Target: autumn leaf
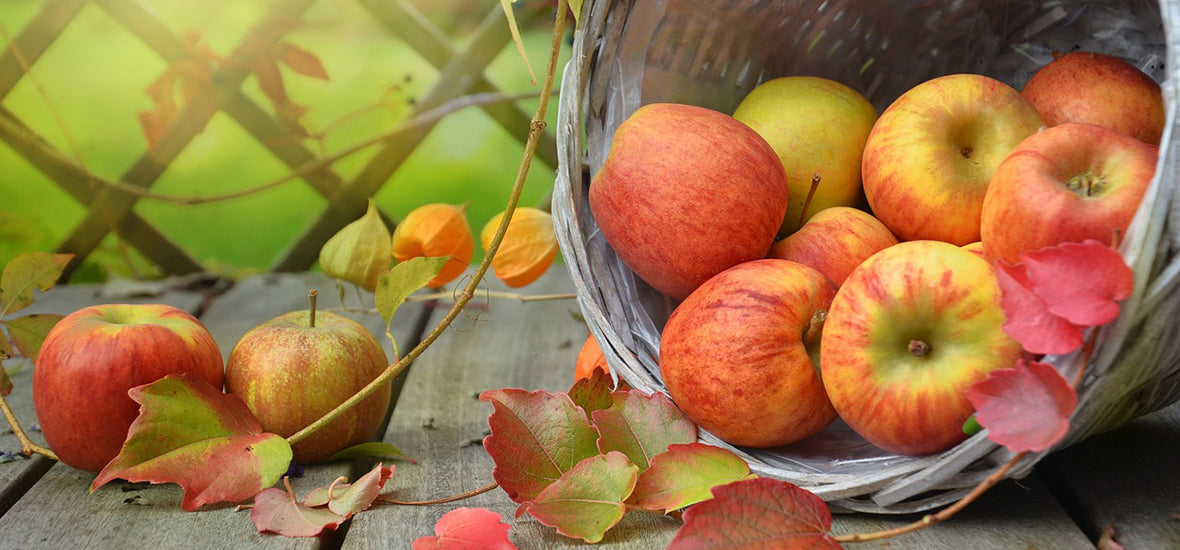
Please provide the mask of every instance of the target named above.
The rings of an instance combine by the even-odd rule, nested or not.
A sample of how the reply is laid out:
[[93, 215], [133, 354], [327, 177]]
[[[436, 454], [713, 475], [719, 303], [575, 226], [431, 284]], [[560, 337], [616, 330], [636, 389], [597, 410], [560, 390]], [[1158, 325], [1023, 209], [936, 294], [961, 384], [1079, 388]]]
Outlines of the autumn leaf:
[[347, 487], [340, 496], [332, 495], [328, 502], [328, 508], [333, 512], [347, 517], [369, 508], [376, 499], [386, 482], [393, 475], [393, 466], [385, 467], [379, 462], [372, 470]]
[[1083, 342], [1083, 328], [1049, 312], [1047, 303], [1035, 293], [1022, 265], [1009, 265], [1001, 261], [996, 263], [996, 277], [1001, 290], [1000, 304], [1007, 317], [1001, 329], [1013, 339], [1020, 343], [1025, 350], [1037, 354], [1059, 354], [1068, 353], [1080, 347]]
[[716, 487], [712, 490], [713, 498], [690, 507], [683, 513], [684, 523], [671, 542], [668, 550], [734, 550], [752, 548], [783, 550], [799, 550], [840, 549], [839, 545], [828, 533], [831, 526], [831, 515], [825, 503], [815, 495], [788, 482], [766, 478], [753, 478]]
[[747, 462], [726, 449], [697, 442], [687, 443], [670, 445], [667, 451], [654, 456], [648, 469], [641, 473], [628, 503], [647, 510], [669, 512], [712, 498], [711, 488], [748, 478], [752, 475]]
[[55, 254], [43, 252], [34, 252], [19, 255], [8, 263], [0, 275], [0, 317], [24, 308], [33, 303], [34, 290], [48, 291], [57, 282], [69, 261], [73, 258], [74, 254]]
[[609, 374], [601, 369], [596, 369], [587, 377], [578, 379], [568, 392], [570, 398], [589, 415], [598, 410], [610, 408], [615, 401], [611, 394], [617, 389]]
[[296, 538], [317, 536], [326, 529], [335, 529], [348, 518], [324, 508], [308, 506], [297, 502], [293, 494], [286, 490], [271, 487], [262, 491], [255, 497], [250, 517], [259, 533], [273, 533]]
[[510, 541], [508, 535], [511, 526], [502, 522], [501, 515], [484, 508], [458, 508], [445, 514], [436, 522], [434, 530], [435, 535], [421, 537], [412, 542], [412, 550], [516, 550], [516, 546]]
[[319, 58], [314, 54], [286, 42], [276, 44], [276, 56], [280, 61], [298, 74], [327, 81], [329, 77]]
[[571, 538], [579, 538], [590, 543], [599, 542], [605, 533], [622, 518], [626, 510], [625, 502], [636, 484], [638, 469], [622, 452], [613, 451], [584, 459], [539, 493], [528, 507], [528, 512], [543, 524], [556, 528], [558, 533]]
[[52, 314], [31, 314], [7, 320], [3, 322], [7, 329], [13, 344], [22, 355], [32, 360], [36, 359], [42, 344], [47, 334], [63, 316]]
[[669, 445], [691, 443], [697, 440], [697, 427], [662, 393], [647, 394], [636, 391], [612, 393], [613, 403], [611, 407], [591, 412], [593, 421], [599, 432], [598, 448], [602, 453], [621, 451], [642, 471], [647, 469], [652, 457], [667, 450]]
[[196, 375], [170, 375], [150, 384], [132, 388], [127, 394], [140, 405], [140, 414], [133, 423], [120, 453], [100, 472], [91, 485], [91, 492], [118, 477], [132, 482], [177, 483], [184, 489], [182, 508], [189, 512], [211, 503], [244, 501], [256, 495], [264, 488], [274, 485], [287, 470], [292, 457], [291, 447], [282, 436], [262, 432], [259, 422], [239, 398], [221, 392]]
[[1077, 325], [1086, 326], [1100, 326], [1116, 319], [1120, 309], [1118, 302], [1130, 296], [1134, 283], [1134, 275], [1118, 251], [1095, 240], [1088, 240], [1081, 243], [1064, 243], [1025, 254], [1022, 259], [1028, 279], [1035, 293], [1047, 303], [1049, 312]]
[[988, 439], [1017, 453], [1026, 451], [1039, 452], [1049, 448], [1065, 436], [1069, 427], [1069, 417], [1077, 404], [1077, 395], [1067, 380], [1049, 364], [1020, 360], [1015, 368], [991, 370], [987, 378], [970, 386], [965, 395], [976, 409], [976, 418], [980, 425], [988, 429]]
[[[517, 389], [502, 389], [483, 392], [478, 399], [492, 403], [494, 410], [488, 420], [492, 433], [484, 439], [484, 447], [494, 462], [493, 478], [514, 502], [524, 504], [530, 502], [546, 488], [583, 459], [600, 454], [596, 444], [598, 435], [585, 414], [566, 394], [540, 391], [528, 392]], [[518, 511], [518, 516], [524, 509], [523, 505]]]
[[207, 112], [212, 108], [213, 76], [213, 64], [223, 61], [207, 47], [200, 43], [201, 36], [193, 31], [185, 34], [181, 42], [186, 55], [176, 60], [145, 89], [153, 108], [137, 113], [141, 129], [150, 147], [154, 147], [177, 119], [181, 109], [176, 100], [177, 88], [190, 114], [190, 121], [197, 125], [200, 131], [208, 121]]

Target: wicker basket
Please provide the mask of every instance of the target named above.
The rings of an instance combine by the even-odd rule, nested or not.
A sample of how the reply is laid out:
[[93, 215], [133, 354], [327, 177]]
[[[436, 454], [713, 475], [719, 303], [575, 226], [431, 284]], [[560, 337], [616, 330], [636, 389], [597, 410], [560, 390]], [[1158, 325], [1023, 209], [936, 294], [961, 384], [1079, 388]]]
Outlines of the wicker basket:
[[[881, 110], [907, 88], [935, 76], [961, 71], [992, 75], [1018, 88], [1056, 51], [1097, 50], [1127, 59], [1163, 83], [1168, 121], [1157, 172], [1143, 205], [1124, 240], [1122, 252], [1136, 274], [1136, 288], [1117, 321], [1103, 328], [1079, 391], [1080, 403], [1062, 447], [1170, 404], [1180, 395], [1180, 293], [1174, 292], [1180, 273], [1175, 251], [1180, 240], [1175, 189], [1180, 142], [1176, 135], [1177, 89], [1173, 65], [1180, 57], [1180, 3], [1175, 0], [1078, 1], [968, 0], [586, 0], [562, 84], [558, 133], [560, 161], [553, 206], [561, 249], [577, 289], [580, 308], [613, 369], [632, 386], [645, 391], [665, 391], [657, 370], [660, 330], [674, 305], [634, 276], [601, 236], [587, 206], [590, 175], [602, 165], [614, 128], [640, 105], [657, 101], [689, 103], [729, 112], [758, 82], [781, 75], [805, 74], [837, 79], [861, 91]], [[939, 455], [920, 457], [891, 456], [866, 444], [838, 422], [808, 441], [774, 450], [736, 449], [703, 432], [702, 441], [734, 450], [760, 475], [783, 479], [812, 490], [836, 510], [901, 513], [929, 510], [957, 500], [1012, 455], [980, 434]], [[1048, 358], [1069, 377], [1083, 367], [1080, 355]], [[1024, 477], [1044, 453], [1030, 455], [1008, 475]]]

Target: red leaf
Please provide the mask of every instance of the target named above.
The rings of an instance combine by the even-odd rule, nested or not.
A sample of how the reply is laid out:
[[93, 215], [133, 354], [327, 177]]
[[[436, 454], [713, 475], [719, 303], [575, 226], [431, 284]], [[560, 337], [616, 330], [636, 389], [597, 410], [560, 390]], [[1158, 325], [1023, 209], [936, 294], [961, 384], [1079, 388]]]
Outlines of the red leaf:
[[647, 394], [636, 391], [612, 393], [613, 404], [610, 408], [594, 411], [591, 415], [599, 432], [598, 447], [603, 454], [613, 450], [621, 451], [642, 471], [647, 469], [652, 457], [667, 450], [669, 445], [691, 443], [697, 440], [697, 428], [663, 393]]
[[458, 508], [443, 515], [436, 523], [433, 536], [424, 536], [412, 542], [412, 550], [516, 550], [516, 546], [508, 539], [509, 525], [502, 522], [499, 514], [483, 508]]
[[1057, 354], [1068, 353], [1080, 347], [1083, 341], [1083, 328], [1072, 323], [1050, 312], [1047, 303], [1035, 293], [1022, 264], [1009, 265], [1001, 261], [995, 264], [998, 283], [1001, 289], [1001, 306], [1007, 318], [1001, 329], [1007, 334], [1022, 345], [1026, 351], [1036, 354]]
[[484, 447], [495, 463], [493, 474], [496, 481], [512, 500], [523, 504], [532, 500], [565, 472], [585, 458], [599, 454], [596, 443], [598, 434], [590, 424], [585, 413], [564, 393], [555, 394], [542, 391], [528, 392], [517, 389], [503, 389], [483, 392], [478, 399], [493, 403], [494, 411], [489, 417], [490, 435], [484, 439]]
[[129, 396], [141, 405], [139, 415], [130, 427], [127, 439], [120, 452], [98, 475], [92, 483], [91, 491], [117, 478], [135, 482], [177, 483], [185, 490], [181, 507], [189, 512], [209, 503], [245, 501], [277, 482], [289, 466], [292, 456], [290, 445], [281, 436], [262, 432], [259, 422], [237, 397], [223, 393], [199, 377], [191, 374], [167, 376], [151, 384], [135, 387], [128, 391]]
[[965, 394], [976, 410], [976, 418], [980, 425], [989, 430], [989, 439], [1015, 452], [1038, 452], [1047, 449], [1060, 440], [1068, 432], [1070, 415], [1077, 404], [1077, 395], [1067, 380], [1049, 364], [1020, 360], [1015, 368], [993, 370], [987, 378], [970, 386]]
[[379, 462], [372, 470], [344, 489], [338, 498], [334, 492], [328, 503], [328, 508], [333, 512], [347, 517], [366, 509], [373, 503], [388, 479], [393, 475], [393, 467], [385, 467]]
[[329, 80], [329, 76], [316, 55], [285, 42], [277, 45], [276, 55], [280, 61], [299, 74], [323, 80]]
[[528, 507], [528, 512], [543, 524], [556, 528], [558, 533], [571, 538], [576, 537], [591, 543], [599, 542], [605, 533], [622, 518], [626, 510], [625, 501], [633, 490], [637, 480], [638, 468], [621, 452], [614, 451], [584, 459], [543, 490]]
[[1134, 276], [1122, 257], [1116, 250], [1095, 240], [1088, 240], [1081, 243], [1064, 243], [1025, 254], [1022, 259], [1028, 279], [1032, 284], [1033, 291], [1047, 303], [1049, 312], [1077, 325], [1096, 326], [1111, 322], [1118, 316], [1120, 307], [1117, 301], [1126, 299], [1133, 290]]
[[751, 475], [748, 463], [728, 450], [697, 442], [684, 445], [670, 445], [667, 451], [654, 456], [648, 469], [641, 473], [628, 503], [647, 510], [669, 512], [712, 498], [711, 488], [747, 478]]
[[272, 487], [264, 490], [255, 497], [250, 517], [257, 529], [261, 533], [269, 532], [289, 537], [315, 537], [326, 529], [335, 529], [347, 518], [323, 508], [315, 508], [296, 502], [294, 496], [284, 490]]
[[828, 534], [831, 524], [831, 515], [825, 503], [815, 495], [788, 482], [766, 478], [753, 478], [713, 488], [713, 498], [688, 508], [683, 514], [684, 523], [670, 544], [668, 550], [726, 550], [749, 549], [799, 550], [838, 549], [840, 545]]

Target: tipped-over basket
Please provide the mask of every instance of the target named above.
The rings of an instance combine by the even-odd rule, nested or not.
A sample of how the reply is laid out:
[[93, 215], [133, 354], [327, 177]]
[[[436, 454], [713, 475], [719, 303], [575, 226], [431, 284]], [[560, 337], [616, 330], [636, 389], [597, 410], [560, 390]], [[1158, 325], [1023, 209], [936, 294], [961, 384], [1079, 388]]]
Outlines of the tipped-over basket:
[[[1180, 61], [1180, 0], [761, 0], [586, 0], [562, 82], [557, 133], [560, 159], [553, 204], [560, 246], [577, 289], [580, 308], [614, 371], [636, 389], [666, 392], [658, 371], [659, 333], [674, 304], [635, 277], [606, 243], [589, 211], [587, 194], [592, 175], [603, 163], [615, 127], [640, 105], [655, 102], [689, 103], [731, 113], [743, 96], [761, 81], [784, 75], [814, 75], [841, 81], [864, 93], [880, 112], [905, 89], [938, 75], [963, 72], [991, 75], [1019, 89], [1054, 51], [1096, 50], [1129, 60], [1163, 84], [1167, 118], [1157, 172], [1144, 201], [1120, 248], [1135, 274], [1137, 283], [1118, 320], [1101, 328], [1088, 366], [1079, 353], [1047, 358], [1071, 379], [1081, 367], [1087, 370], [1078, 389], [1079, 404], [1062, 447], [1172, 403], [1180, 394], [1180, 292], [1174, 291], [1180, 275], [1176, 252], [1180, 237], [1175, 189], [1180, 155], [1174, 63]], [[1012, 455], [979, 433], [944, 453], [923, 457], [897, 457], [871, 447], [838, 422], [806, 442], [772, 450], [736, 449], [703, 432], [701, 440], [737, 451], [758, 475], [783, 479], [810, 489], [837, 510], [895, 513], [929, 510], [956, 501]], [[1024, 477], [1045, 453], [1030, 454], [1007, 475]]]

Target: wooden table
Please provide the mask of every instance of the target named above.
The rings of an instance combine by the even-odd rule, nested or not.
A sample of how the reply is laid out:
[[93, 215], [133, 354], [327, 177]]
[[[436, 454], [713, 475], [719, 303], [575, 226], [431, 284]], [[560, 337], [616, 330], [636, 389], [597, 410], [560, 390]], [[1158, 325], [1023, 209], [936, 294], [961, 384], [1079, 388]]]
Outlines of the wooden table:
[[[357, 515], [347, 527], [318, 539], [292, 539], [258, 534], [245, 513], [223, 508], [187, 513], [180, 510], [180, 489], [173, 485], [147, 486], [115, 482], [88, 495], [92, 475], [39, 457], [0, 462], [0, 548], [348, 548], [408, 548], [414, 539], [431, 534], [437, 518], [456, 507], [487, 507], [512, 522], [511, 538], [520, 549], [584, 548], [582, 542], [563, 538], [528, 516], [512, 520], [515, 506], [500, 489], [446, 505], [381, 507]], [[414, 364], [405, 379], [383, 437], [418, 462], [397, 461], [395, 475], [385, 488], [404, 500], [431, 499], [472, 490], [492, 482], [492, 462], [478, 442], [486, 433], [491, 406], [475, 399], [481, 391], [506, 387], [563, 391], [571, 385], [574, 359], [587, 333], [573, 300], [522, 302], [516, 299], [476, 299], [445, 335]], [[846, 546], [850, 548], [1063, 549], [1092, 548], [1105, 527], [1113, 525], [1117, 539], [1128, 549], [1180, 549], [1180, 406], [1175, 406], [1050, 456], [1027, 479], [1005, 481], [950, 522], [898, 538]], [[245, 330], [279, 313], [304, 308], [308, 288], [319, 288], [322, 308], [337, 305], [334, 282], [313, 274], [265, 274], [243, 279], [221, 294], [151, 285], [123, 289], [83, 285], [62, 287], [38, 296], [35, 310], [65, 314], [87, 304], [114, 301], [159, 302], [176, 305], [198, 314], [227, 354]], [[680, 525], [679, 519], [635, 511], [608, 533], [599, 548], [665, 548]], [[400, 348], [407, 351], [446, 311], [420, 302], [404, 306], [393, 323]], [[841, 534], [904, 525], [919, 516], [837, 515], [833, 531]], [[360, 462], [308, 468], [306, 477], [295, 481], [296, 490], [325, 484], [340, 474], [354, 478], [371, 466]], [[30, 396], [31, 368], [16, 374], [11, 401], [25, 426], [35, 425]], [[534, 294], [571, 291], [571, 283], [559, 266], [524, 292]], [[384, 324], [377, 315], [353, 314], [377, 334], [383, 334]], [[0, 451], [19, 451], [16, 438], [7, 431], [0, 435]]]

